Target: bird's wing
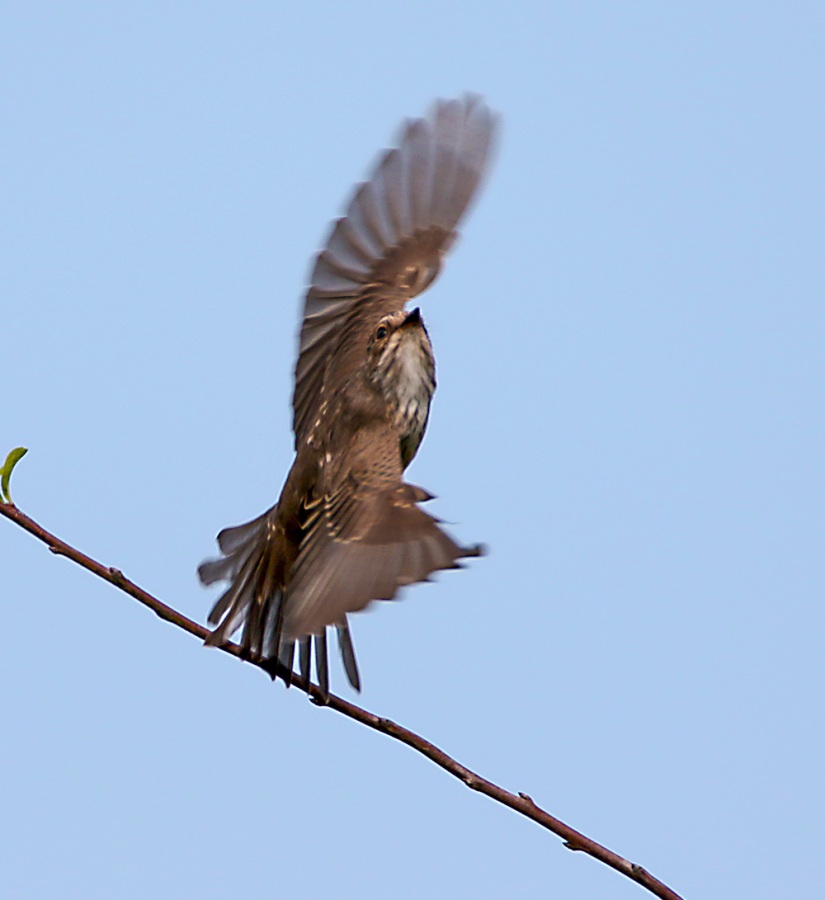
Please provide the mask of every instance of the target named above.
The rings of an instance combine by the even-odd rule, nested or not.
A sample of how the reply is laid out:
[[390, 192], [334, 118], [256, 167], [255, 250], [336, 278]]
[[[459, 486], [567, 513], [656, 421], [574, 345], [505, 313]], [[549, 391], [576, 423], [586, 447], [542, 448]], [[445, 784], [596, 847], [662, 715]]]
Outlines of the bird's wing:
[[315, 260], [306, 297], [295, 375], [293, 428], [297, 447], [308, 435], [323, 403], [324, 385], [331, 379], [345, 376], [361, 362], [366, 337], [380, 317], [403, 307], [406, 301], [423, 291], [438, 274], [442, 257], [454, 240], [456, 226], [473, 198], [488, 163], [495, 130], [495, 117], [479, 97], [468, 95], [461, 99], [437, 102], [429, 117], [405, 123], [398, 147], [383, 154], [369, 180], [357, 188], [344, 217], [335, 222], [325, 246]]
[[480, 554], [479, 547], [461, 547], [439, 527], [437, 519], [424, 512], [417, 504], [432, 498], [424, 489], [401, 482], [401, 463], [397, 436], [387, 424], [375, 422], [359, 432], [334, 475], [307, 504], [306, 532], [286, 590], [283, 626], [284, 634], [293, 639], [321, 633], [326, 625], [345, 623], [345, 614], [363, 609], [371, 600], [394, 599], [399, 587], [426, 579], [436, 570], [460, 567], [459, 559]]

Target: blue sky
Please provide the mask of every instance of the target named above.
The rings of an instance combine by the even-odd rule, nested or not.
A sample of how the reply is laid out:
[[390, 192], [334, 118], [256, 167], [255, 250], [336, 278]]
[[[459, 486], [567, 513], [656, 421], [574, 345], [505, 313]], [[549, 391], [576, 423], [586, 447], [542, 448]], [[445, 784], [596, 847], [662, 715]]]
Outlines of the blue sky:
[[[495, 170], [441, 278], [421, 302], [437, 356], [439, 381], [428, 434], [408, 477], [440, 497], [432, 507], [464, 542], [486, 541], [491, 554], [352, 621], [368, 708], [417, 730], [462, 761], [650, 870], [687, 897], [812, 898], [823, 894], [823, 507], [823, 307], [825, 14], [819, 4], [514, 3], [491, 9], [468, 3], [20, 4], [5, 11], [0, 40], [0, 300], [2, 311], [0, 453], [21, 444], [31, 448], [12, 481], [16, 503], [56, 533], [202, 622], [213, 598], [194, 577], [219, 528], [254, 517], [276, 497], [291, 460], [289, 395], [299, 307], [309, 261], [344, 201], [405, 116], [421, 115], [433, 98], [476, 90], [504, 117]], [[469, 791], [421, 758], [193, 640], [0, 520], [0, 580], [8, 640], [0, 659], [0, 870], [10, 898], [277, 897], [642, 897], [643, 890], [512, 813]], [[336, 660], [332, 688], [350, 696]]]

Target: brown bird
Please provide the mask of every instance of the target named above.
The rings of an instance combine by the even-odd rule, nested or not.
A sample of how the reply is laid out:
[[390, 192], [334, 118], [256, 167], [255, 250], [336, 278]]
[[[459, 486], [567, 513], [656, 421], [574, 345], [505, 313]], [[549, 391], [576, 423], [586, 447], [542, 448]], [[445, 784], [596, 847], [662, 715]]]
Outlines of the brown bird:
[[418, 308], [406, 313], [405, 304], [433, 282], [488, 164], [496, 125], [494, 116], [478, 96], [469, 97], [436, 103], [429, 117], [405, 123], [398, 147], [383, 153], [369, 181], [358, 186], [344, 216], [334, 223], [324, 249], [316, 258], [304, 304], [293, 399], [296, 456], [277, 504], [252, 522], [223, 530], [217, 538], [222, 557], [202, 563], [198, 571], [204, 585], [227, 579], [230, 585], [213, 607], [207, 621], [216, 627], [205, 643], [222, 646], [243, 625], [242, 646], [249, 657], [269, 665], [274, 677], [280, 662], [291, 675], [296, 642], [301, 675], [309, 681], [311, 646], [314, 642], [317, 681], [324, 695], [329, 692], [326, 627], [335, 626], [349, 684], [360, 691], [359, 676], [346, 616], [377, 600], [394, 598], [402, 586], [425, 580], [437, 570], [461, 567], [458, 559], [480, 555], [480, 546], [459, 546], [419, 504], [432, 498], [427, 491], [402, 481], [403, 471], [415, 456], [424, 434], [436, 381], [432, 346]]

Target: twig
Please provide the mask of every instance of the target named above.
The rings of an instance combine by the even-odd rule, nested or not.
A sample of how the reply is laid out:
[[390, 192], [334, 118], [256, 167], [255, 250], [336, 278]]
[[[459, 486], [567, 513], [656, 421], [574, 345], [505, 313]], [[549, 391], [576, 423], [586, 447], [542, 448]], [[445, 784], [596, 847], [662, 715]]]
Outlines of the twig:
[[[373, 714], [335, 695], [330, 695], [325, 705], [344, 715], [410, 746], [471, 788], [531, 819], [561, 838], [568, 849], [584, 852], [640, 884], [657, 897], [667, 900], [682, 900], [679, 895], [640, 866], [629, 861], [570, 827], [541, 808], [525, 793], [513, 794], [462, 765], [426, 739], [388, 719]], [[125, 577], [119, 569], [105, 566], [51, 534], [10, 502], [0, 502], [0, 513], [47, 545], [52, 552], [67, 558], [128, 594], [163, 619], [203, 640], [210, 632], [154, 597]], [[294, 673], [291, 682], [320, 705], [324, 705], [324, 697], [318, 689]], [[263, 664], [246, 659], [239, 645], [229, 644], [219, 648], [272, 674], [272, 663]]]

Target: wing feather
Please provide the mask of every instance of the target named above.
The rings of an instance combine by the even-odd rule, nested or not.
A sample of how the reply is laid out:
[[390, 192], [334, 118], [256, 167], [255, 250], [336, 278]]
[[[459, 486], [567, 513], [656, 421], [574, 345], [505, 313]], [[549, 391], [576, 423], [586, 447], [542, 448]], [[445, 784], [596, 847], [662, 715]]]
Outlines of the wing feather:
[[479, 97], [469, 95], [454, 101], [439, 101], [428, 117], [405, 123], [397, 148], [384, 152], [368, 181], [358, 185], [344, 215], [334, 223], [325, 246], [315, 259], [305, 300], [293, 399], [296, 447], [307, 438], [318, 415], [327, 380], [347, 375], [358, 359], [348, 351], [351, 344], [362, 342], [379, 317], [403, 307], [407, 301], [425, 289], [438, 274], [442, 258], [454, 241], [456, 227], [466, 211], [487, 168], [496, 125], [494, 116]]
[[346, 614], [363, 609], [373, 600], [393, 600], [401, 586], [428, 579], [434, 571], [456, 567], [460, 558], [478, 554], [477, 548], [462, 547], [440, 528], [438, 520], [422, 510], [418, 504], [431, 496], [424, 490], [401, 482], [402, 467], [397, 438], [389, 424], [375, 423], [356, 434], [330, 481], [319, 488], [323, 495], [306, 518], [306, 531], [287, 586], [283, 630], [290, 639], [322, 634], [327, 626], [345, 621]]

